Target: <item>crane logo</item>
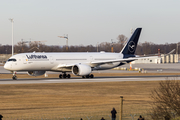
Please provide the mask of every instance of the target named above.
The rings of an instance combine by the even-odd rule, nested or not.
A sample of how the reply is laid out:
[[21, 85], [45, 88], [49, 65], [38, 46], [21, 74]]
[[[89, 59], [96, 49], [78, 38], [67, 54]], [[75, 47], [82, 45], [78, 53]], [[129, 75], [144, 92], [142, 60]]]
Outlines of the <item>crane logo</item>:
[[135, 50], [136, 44], [132, 41], [131, 42], [130, 41], [128, 45], [128, 49], [132, 54]]

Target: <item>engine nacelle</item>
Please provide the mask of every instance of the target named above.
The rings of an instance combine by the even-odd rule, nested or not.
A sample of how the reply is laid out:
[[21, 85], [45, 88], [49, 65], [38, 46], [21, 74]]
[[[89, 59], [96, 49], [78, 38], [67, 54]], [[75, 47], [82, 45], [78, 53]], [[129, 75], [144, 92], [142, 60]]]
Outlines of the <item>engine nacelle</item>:
[[78, 65], [74, 65], [72, 68], [72, 72], [74, 75], [81, 76], [89, 75], [92, 71], [91, 67], [87, 65], [83, 64], [76, 64]]
[[33, 76], [40, 76], [44, 74], [45, 74], [46, 71], [28, 71], [28, 75]]

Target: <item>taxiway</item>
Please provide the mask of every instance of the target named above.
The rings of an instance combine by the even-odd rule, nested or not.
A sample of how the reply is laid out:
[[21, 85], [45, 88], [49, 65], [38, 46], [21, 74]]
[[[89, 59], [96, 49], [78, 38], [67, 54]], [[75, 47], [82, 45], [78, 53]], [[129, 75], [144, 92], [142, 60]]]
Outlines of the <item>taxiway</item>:
[[132, 77], [126, 76], [122, 76], [124, 77], [99, 77], [91, 79], [75, 78], [67, 79], [51, 78], [30, 78], [32, 79], [24, 78], [16, 80], [8, 79], [0, 79], [0, 84], [30, 84], [47, 83], [72, 83], [89, 82], [116, 82], [133, 81], [154, 81], [171, 80], [180, 80], [180, 76], [130, 76]]

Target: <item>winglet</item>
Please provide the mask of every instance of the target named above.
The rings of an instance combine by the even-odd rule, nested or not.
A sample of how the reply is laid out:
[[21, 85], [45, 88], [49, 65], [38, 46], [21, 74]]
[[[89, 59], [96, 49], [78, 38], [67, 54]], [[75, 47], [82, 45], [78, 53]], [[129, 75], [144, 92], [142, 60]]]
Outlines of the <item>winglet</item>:
[[176, 50], [174, 49], [168, 53], [166, 54], [171, 54]]
[[123, 48], [121, 52], [119, 52], [125, 55], [134, 55], [134, 54], [136, 50], [137, 45], [139, 38], [142, 28], [137, 28], [129, 40]]

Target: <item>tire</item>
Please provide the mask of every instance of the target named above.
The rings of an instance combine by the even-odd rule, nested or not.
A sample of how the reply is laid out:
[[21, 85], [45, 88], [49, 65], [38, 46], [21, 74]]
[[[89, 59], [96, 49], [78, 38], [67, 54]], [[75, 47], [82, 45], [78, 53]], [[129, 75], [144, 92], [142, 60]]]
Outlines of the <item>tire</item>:
[[69, 74], [68, 73], [67, 78], [71, 78], [71, 75]]
[[65, 74], [63, 74], [63, 78], [66, 78], [68, 76]]
[[90, 78], [94, 78], [94, 75], [92, 74], [91, 73]]
[[62, 74], [60, 74], [59, 76], [60, 80], [62, 78]]
[[17, 80], [17, 77], [15, 76], [12, 77], [13, 80]]

